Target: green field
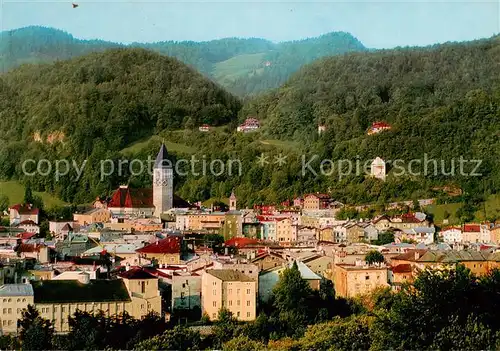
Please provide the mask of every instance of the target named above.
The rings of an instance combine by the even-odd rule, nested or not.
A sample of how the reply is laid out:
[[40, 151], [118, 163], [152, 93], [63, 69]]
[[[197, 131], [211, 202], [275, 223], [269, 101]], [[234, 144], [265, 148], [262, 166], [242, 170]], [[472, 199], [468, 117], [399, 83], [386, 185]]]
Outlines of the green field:
[[[9, 205], [11, 205], [23, 202], [25, 187], [18, 182], [14, 181], [7, 181], [3, 182], [0, 182], [0, 194], [4, 194], [8, 196], [9, 200]], [[51, 208], [55, 206], [59, 206], [66, 205], [65, 202], [46, 192], [33, 192], [42, 198], [45, 208]]]
[[[139, 141], [138, 141], [123, 149], [121, 151], [122, 154], [136, 154], [149, 145], [149, 143], [154, 142], [158, 143], [159, 146], [162, 141], [162, 139], [158, 136], [155, 135]], [[164, 141], [165, 146], [166, 146], [168, 151], [191, 154], [196, 152], [196, 149], [183, 144], [175, 143], [167, 141]]]
[[452, 203], [450, 204], [430, 205], [425, 208], [425, 211], [434, 216], [434, 222], [438, 225], [442, 225], [443, 223], [445, 212], [448, 212], [450, 215], [448, 219], [448, 224], [444, 225], [451, 225], [460, 224], [460, 220], [456, 217], [456, 213], [461, 206], [462, 208], [462, 203]]
[[[430, 205], [425, 208], [426, 212], [433, 214], [434, 218], [434, 222], [442, 226], [445, 212], [448, 212], [450, 215], [448, 219], [448, 225], [460, 224], [460, 220], [456, 217], [456, 213], [459, 208], [464, 204], [460, 203], [450, 203], [452, 204]], [[500, 219], [500, 194], [489, 196], [487, 200], [479, 206], [478, 210], [475, 214], [475, 221], [482, 221], [489, 220], [493, 218]]]
[[258, 53], [254, 54], [249, 54], [239, 55], [231, 58], [225, 61], [220, 62], [216, 64], [213, 73], [214, 77], [219, 81], [233, 81], [240, 77], [247, 76], [251, 74], [255, 71], [258, 73], [262, 73], [262, 67], [264, 59], [265, 53]]
[[266, 139], [268, 140], [260, 140], [260, 143], [267, 146], [272, 146], [278, 148], [280, 148], [286, 150], [295, 150], [299, 149], [299, 144], [295, 142], [278, 140]]

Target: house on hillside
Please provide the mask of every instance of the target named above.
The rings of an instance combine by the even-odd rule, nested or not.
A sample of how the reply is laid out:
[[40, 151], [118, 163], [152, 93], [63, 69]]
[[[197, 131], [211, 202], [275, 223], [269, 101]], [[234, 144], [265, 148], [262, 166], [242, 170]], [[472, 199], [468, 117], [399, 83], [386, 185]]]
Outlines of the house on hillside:
[[253, 118], [247, 118], [242, 124], [237, 127], [237, 131], [240, 132], [250, 132], [258, 130], [260, 127], [260, 123], [257, 119]]
[[39, 222], [39, 209], [32, 206], [32, 204], [16, 204], [9, 208], [10, 226], [14, 226], [24, 221], [28, 221], [28, 220], [32, 221], [36, 224], [40, 223]]
[[200, 126], [199, 129], [200, 132], [209, 132], [210, 130], [210, 126], [208, 124], [204, 124]]
[[378, 121], [373, 123], [367, 132], [368, 135], [372, 135], [376, 134], [389, 130], [391, 130], [392, 126], [391, 125], [387, 123], [382, 121]]

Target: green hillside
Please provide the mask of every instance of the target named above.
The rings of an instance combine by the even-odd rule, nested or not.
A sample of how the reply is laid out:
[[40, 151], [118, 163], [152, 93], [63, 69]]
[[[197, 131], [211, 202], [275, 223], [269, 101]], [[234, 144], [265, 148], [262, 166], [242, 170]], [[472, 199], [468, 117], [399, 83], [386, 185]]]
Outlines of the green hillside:
[[[7, 181], [3, 182], [0, 182], [0, 194], [5, 195], [9, 198], [9, 205], [12, 205], [23, 202], [25, 191], [25, 187], [18, 182], [14, 181]], [[55, 206], [61, 206], [66, 204], [65, 202], [59, 199], [51, 194], [44, 192], [34, 192], [34, 194], [40, 196], [44, 204], [45, 208], [51, 208]]]
[[[203, 42], [181, 41], [165, 41], [153, 43], [131, 43], [128, 47], [148, 49], [177, 59], [201, 72], [225, 87], [231, 92], [244, 96], [258, 93], [272, 88], [276, 88], [303, 65], [321, 57], [349, 52], [366, 50], [358, 40], [347, 33], [335, 32], [315, 38], [291, 42], [275, 43], [259, 38], [227, 38]], [[75, 38], [70, 34], [56, 29], [36, 26], [32, 26], [0, 33], [0, 70], [5, 72], [24, 63], [45, 63], [67, 59], [112, 48], [126, 47], [121, 44], [96, 40], [82, 40]], [[263, 70], [263, 63], [272, 60], [272, 65]]]
[[[20, 67], [0, 77], [0, 140], [0, 178], [7, 179], [14, 177], [25, 179], [21, 166], [24, 159], [45, 159], [53, 161], [63, 158], [80, 165], [87, 159], [85, 170], [76, 183], [69, 176], [59, 183], [52, 174], [48, 177], [38, 177], [32, 182], [33, 190], [57, 192], [63, 200], [83, 203], [102, 193], [107, 192], [128, 176], [128, 174], [117, 174], [102, 181], [99, 174], [102, 160], [116, 160], [121, 157], [120, 150], [161, 131], [196, 127], [204, 122], [215, 126], [234, 121], [241, 106], [240, 101], [197, 72], [178, 61], [143, 49], [115, 49], [100, 53], [96, 53], [52, 64]], [[73, 166], [71, 175], [78, 176]]]
[[[144, 160], [156, 154], [161, 140], [165, 140], [173, 161], [183, 158], [197, 160], [194, 170], [175, 177], [175, 192], [189, 201], [224, 198], [234, 189], [243, 207], [259, 203], [275, 203], [309, 192], [328, 192], [337, 200], [351, 204], [378, 203], [435, 197], [442, 203], [464, 203], [453, 215], [460, 221], [479, 216], [483, 201], [491, 207], [486, 216], [494, 216], [496, 204], [488, 199], [500, 192], [500, 170], [497, 165], [500, 157], [500, 78], [497, 61], [500, 51], [499, 38], [471, 42], [343, 55], [317, 61], [301, 69], [279, 89], [241, 104], [236, 98], [178, 61], [141, 49], [116, 49], [49, 65], [20, 67], [0, 78], [0, 101], [4, 107], [0, 113], [0, 178], [26, 181], [19, 162], [27, 158], [56, 160], [62, 157], [89, 162], [78, 180], [74, 171], [59, 181], [45, 177], [30, 179], [35, 190], [53, 193], [68, 202], [85, 203], [100, 195], [109, 194], [117, 185], [129, 182], [135, 186], [151, 186], [151, 175], [146, 172], [138, 175], [129, 170], [101, 178], [100, 165], [101, 160], [111, 160], [113, 165], [134, 159]], [[402, 159], [403, 176], [394, 164], [387, 164], [388, 177], [385, 182], [355, 172], [345, 173], [345, 168], [321, 174], [322, 160], [368, 161], [378, 156], [388, 161]], [[462, 157], [468, 160], [482, 160], [477, 175], [415, 174], [409, 173], [409, 161], [425, 157], [441, 161], [449, 168], [452, 161]], [[253, 133], [235, 133], [236, 126], [250, 115], [261, 120], [262, 129]], [[366, 132], [371, 123], [380, 120], [391, 123], [392, 130], [370, 137]], [[260, 55], [247, 55], [245, 60], [230, 59], [229, 63], [241, 71], [261, 60]], [[217, 160], [226, 168], [219, 174], [210, 172], [210, 160]], [[463, 194], [453, 198], [442, 190], [446, 186], [462, 190]], [[199, 132], [197, 128], [201, 122], [219, 126], [206, 133]], [[304, 169], [304, 161], [313, 156], [317, 158], [308, 164], [317, 174]], [[327, 129], [319, 137], [317, 127], [321, 122]], [[237, 168], [228, 172], [230, 162]], [[470, 163], [464, 170], [472, 173]]]

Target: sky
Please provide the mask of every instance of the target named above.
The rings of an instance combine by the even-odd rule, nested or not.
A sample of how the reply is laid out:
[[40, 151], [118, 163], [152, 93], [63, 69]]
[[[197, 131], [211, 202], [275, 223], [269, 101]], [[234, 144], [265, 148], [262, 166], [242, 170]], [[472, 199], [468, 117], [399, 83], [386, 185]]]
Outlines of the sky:
[[62, 29], [81, 39], [100, 39], [124, 43], [139, 42], [152, 42], [168, 40], [186, 40], [201, 41], [231, 37], [259, 37], [277, 42], [312, 37], [334, 31], [350, 32], [368, 48], [390, 48], [398, 46], [421, 46], [450, 41], [461, 41], [489, 37], [500, 32], [500, 0], [475, 1], [445, 1], [419, 0], [411, 1], [395, 0], [382, 2], [370, 0], [338, 1], [289, 1], [277, 0], [257, 1], [225, 0], [221, 1], [195, 0], [174, 1], [164, 0], [101, 0], [72, 0], [80, 5], [74, 10], [70, 0], [0, 0], [0, 30], [7, 30], [32, 25], [40, 25]]

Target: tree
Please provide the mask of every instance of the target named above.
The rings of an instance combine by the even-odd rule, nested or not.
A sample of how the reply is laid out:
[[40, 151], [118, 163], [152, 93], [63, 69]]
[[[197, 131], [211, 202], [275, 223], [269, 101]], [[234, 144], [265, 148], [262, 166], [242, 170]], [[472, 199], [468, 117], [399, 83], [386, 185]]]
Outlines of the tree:
[[369, 264], [376, 264], [383, 263], [385, 259], [382, 253], [376, 250], [372, 250], [365, 255], [365, 261]]
[[183, 326], [175, 326], [173, 329], [167, 330], [162, 334], [141, 342], [136, 345], [135, 350], [153, 351], [160, 350], [173, 350], [184, 351], [200, 349], [201, 341], [201, 337], [199, 333]]
[[371, 348], [372, 341], [369, 333], [374, 317], [363, 316], [354, 316], [347, 318], [341, 318], [337, 317], [331, 321], [314, 325], [308, 328], [304, 335], [299, 341], [302, 350], [367, 350]]
[[224, 343], [223, 348], [224, 351], [237, 351], [235, 350], [242, 351], [260, 351], [266, 349], [265, 345], [261, 342], [257, 341], [251, 339], [246, 336], [238, 336]]
[[0, 194], [0, 213], [8, 210], [9, 204], [9, 200], [8, 196], [4, 194]]
[[32, 305], [28, 305], [27, 309], [22, 311], [22, 318], [18, 321], [19, 335], [21, 342], [21, 346], [22, 350], [46, 350], [52, 348], [52, 340], [54, 333], [54, 328], [50, 321], [42, 318], [36, 308]]
[[284, 270], [277, 284], [273, 289], [274, 305], [278, 311], [282, 312], [289, 311], [295, 311], [299, 310], [304, 311], [307, 307], [307, 299], [313, 293], [307, 281], [302, 278], [296, 261], [295, 261], [291, 267]]
[[34, 200], [33, 191], [32, 193], [31, 185], [29, 184], [27, 184], [25, 188], [24, 199], [24, 203], [27, 204], [33, 204]]
[[237, 327], [238, 323], [237, 319], [233, 315], [227, 308], [224, 307], [219, 310], [217, 319], [214, 324], [214, 333], [217, 345], [220, 346], [225, 342], [229, 340], [233, 337]]
[[77, 310], [72, 316], [68, 318], [68, 322], [70, 330], [68, 334], [68, 344], [66, 347], [70, 350], [87, 350], [102, 349], [107, 346], [105, 336], [106, 332], [107, 320], [102, 312], [95, 316], [87, 312]]
[[394, 241], [394, 233], [392, 232], [382, 232], [378, 234], [378, 239], [373, 241], [373, 244], [378, 245], [383, 245], [391, 243], [395, 242]]

